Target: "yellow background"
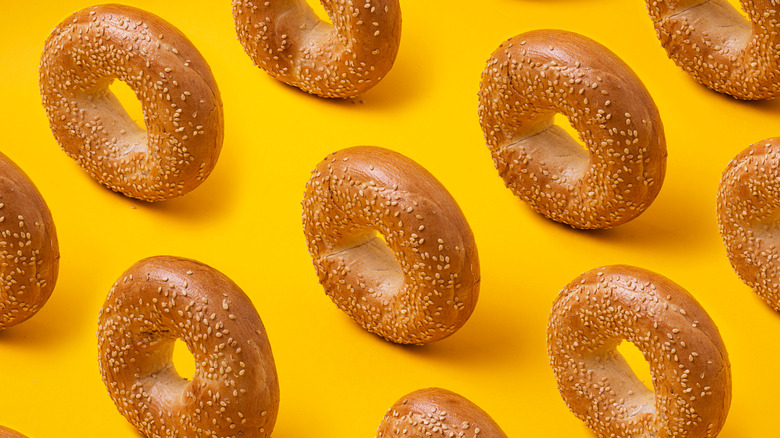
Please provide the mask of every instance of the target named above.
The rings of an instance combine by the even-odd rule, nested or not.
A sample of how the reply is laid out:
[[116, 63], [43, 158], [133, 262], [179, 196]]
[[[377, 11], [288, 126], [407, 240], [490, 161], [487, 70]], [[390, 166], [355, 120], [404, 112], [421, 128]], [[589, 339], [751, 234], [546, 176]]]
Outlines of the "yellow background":
[[[251, 297], [263, 319], [272, 344], [281, 386], [281, 406], [274, 437], [372, 437], [386, 409], [404, 394], [421, 387], [440, 386], [463, 394], [486, 410], [510, 436], [589, 437], [590, 433], [567, 409], [557, 391], [546, 353], [546, 320], [557, 291], [580, 273], [604, 264], [627, 263], [658, 271], [691, 291], [718, 324], [730, 354], [733, 376], [733, 403], [722, 438], [774, 436], [777, 405], [780, 319], [732, 272], [717, 230], [714, 201], [720, 177], [730, 158], [752, 143], [780, 134], [780, 101], [744, 103], [703, 88], [666, 58], [642, 2], [621, 0], [404, 0], [402, 43], [394, 69], [377, 87], [354, 100], [322, 100], [281, 84], [253, 65], [236, 39], [229, 0], [128, 1], [162, 17], [185, 32], [211, 65], [223, 96], [226, 138], [218, 165], [206, 183], [183, 198], [152, 205], [127, 199], [98, 185], [61, 151], [50, 132], [37, 87], [39, 56], [48, 33], [71, 13], [92, 3], [72, 0], [26, 2], [3, 0], [0, 6], [0, 149], [28, 173], [50, 205], [58, 231], [62, 256], [59, 280], [51, 299], [38, 315], [20, 326], [0, 332], [0, 423], [33, 437], [138, 436], [108, 398], [98, 373], [95, 332], [98, 312], [113, 281], [135, 261], [151, 255], [168, 254], [194, 258], [225, 272]], [[484, 62], [505, 38], [536, 28], [560, 28], [585, 34], [610, 48], [636, 71], [657, 103], [665, 125], [669, 155], [667, 176], [659, 197], [646, 213], [618, 229], [590, 232], [576, 231], [539, 217], [508, 191], [495, 171], [477, 120], [477, 91]], [[411, 157], [432, 172], [458, 200], [476, 235], [482, 267], [480, 302], [468, 323], [452, 337], [424, 348], [396, 346], [363, 331], [331, 303], [317, 282], [301, 230], [300, 201], [310, 170], [331, 151], [361, 143], [387, 147]], [[186, 353], [179, 350], [177, 363], [186, 370]]]

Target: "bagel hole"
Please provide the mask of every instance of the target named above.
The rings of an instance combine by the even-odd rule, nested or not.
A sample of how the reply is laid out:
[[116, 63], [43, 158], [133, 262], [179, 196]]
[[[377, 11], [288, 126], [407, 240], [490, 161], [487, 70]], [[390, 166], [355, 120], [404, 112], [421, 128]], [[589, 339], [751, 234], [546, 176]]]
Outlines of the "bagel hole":
[[652, 382], [649, 378], [649, 369], [645, 372], [647, 365], [641, 352], [630, 342], [623, 343], [623, 339], [615, 338], [604, 344], [601, 349], [583, 357], [583, 365], [591, 374], [588, 381], [603, 382], [604, 386], [594, 385], [593, 389], [599, 393], [593, 395], [599, 399], [599, 405], [610, 406], [611, 415], [615, 415], [621, 419], [626, 419], [655, 414], [656, 410], [655, 399], [655, 392], [647, 386], [647, 382]]
[[327, 23], [332, 25], [332, 22], [322, 2], [315, 0], [307, 0], [307, 2], [319, 19]]
[[[375, 232], [375, 234], [374, 238], [380, 239], [386, 246], [387, 244], [387, 240], [383, 234], [379, 232]], [[389, 247], [388, 245], [388, 249], [390, 249]]]
[[176, 339], [174, 346], [172, 361], [175, 369], [179, 376], [188, 380], [192, 380], [196, 370], [196, 363], [192, 354], [188, 348], [185, 342], [179, 339]]
[[727, 4], [728, 3], [738, 12], [739, 12], [746, 21], [750, 21], [750, 17], [748, 15], [742, 7], [741, 2], [738, 0], [727, 0]]
[[[720, 0], [721, 8], [727, 8], [730, 6], [738, 13], [742, 16], [746, 23], [750, 22], [750, 18], [743, 8], [739, 0]], [[729, 16], [736, 18], [736, 15], [729, 14]], [[708, 3], [713, 0], [709, 0], [702, 3]], [[717, 4], [719, 0], [714, 0]]]
[[530, 155], [536, 157], [535, 161], [541, 165], [544, 171], [550, 172], [557, 183], [563, 185], [571, 184], [578, 180], [586, 173], [590, 160], [590, 154], [584, 143], [579, 138], [578, 132], [563, 114], [550, 114], [547, 118], [541, 119], [530, 135], [520, 140]]
[[376, 230], [368, 230], [344, 239], [340, 243], [328, 257], [337, 257], [342, 258], [345, 265], [353, 272], [358, 273], [362, 290], [369, 295], [387, 296], [396, 293], [404, 281], [403, 270], [385, 236]]
[[587, 154], [588, 150], [584, 143], [581, 139], [579, 133], [568, 118], [564, 115], [560, 113], [556, 113], [553, 117], [553, 121], [554, 125], [558, 126], [572, 138], [580, 147], [585, 154]]
[[624, 358], [637, 378], [649, 391], [653, 392], [652, 379], [649, 364], [642, 353], [632, 342], [624, 341], [618, 345], [617, 350]]
[[136, 94], [128, 84], [120, 80], [114, 80], [112, 84], [109, 87], [110, 92], [114, 95], [121, 105], [122, 108], [129, 117], [135, 124], [140, 131], [146, 131], [145, 126], [142, 105]]

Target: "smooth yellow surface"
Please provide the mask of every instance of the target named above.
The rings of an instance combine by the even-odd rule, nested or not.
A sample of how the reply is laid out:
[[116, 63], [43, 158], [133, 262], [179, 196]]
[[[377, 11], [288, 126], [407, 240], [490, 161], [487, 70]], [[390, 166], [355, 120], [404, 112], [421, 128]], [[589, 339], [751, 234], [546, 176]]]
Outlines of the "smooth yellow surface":
[[[5, 0], [0, 4], [0, 149], [30, 174], [50, 206], [58, 229], [62, 256], [59, 280], [50, 302], [30, 321], [0, 333], [0, 423], [34, 437], [132, 437], [138, 435], [117, 411], [105, 390], [98, 371], [95, 333], [98, 312], [112, 283], [134, 262], [149, 255], [168, 254], [195, 258], [224, 272], [242, 287], [255, 303], [269, 333], [281, 385], [281, 408], [273, 436], [281, 438], [372, 437], [386, 409], [399, 397], [421, 387], [438, 386], [459, 392], [489, 412], [510, 437], [590, 437], [590, 433], [568, 410], [558, 394], [546, 353], [546, 320], [556, 293], [581, 272], [606, 264], [626, 263], [654, 270], [672, 279], [693, 293], [719, 326], [731, 358], [734, 385], [731, 411], [721, 438], [777, 436], [775, 394], [780, 388], [779, 318], [736, 277], [729, 264], [717, 230], [715, 196], [721, 173], [731, 158], [751, 143], [780, 134], [780, 101], [745, 103], [708, 91], [675, 66], [658, 43], [643, 2], [620, 0], [403, 0], [402, 44], [395, 66], [383, 82], [360, 98], [344, 101], [322, 100], [281, 84], [253, 65], [236, 39], [229, 0], [129, 1], [168, 20], [188, 35], [211, 65], [223, 96], [226, 134], [222, 155], [210, 179], [184, 198], [152, 205], [127, 199], [98, 185], [60, 150], [49, 130], [37, 88], [39, 56], [48, 33], [69, 14], [92, 3], [68, 0], [26, 2]], [[506, 189], [492, 164], [477, 119], [477, 90], [486, 59], [504, 39], [537, 28], [560, 28], [584, 34], [609, 47], [632, 67], [650, 90], [665, 124], [669, 152], [668, 173], [659, 197], [645, 215], [611, 231], [581, 232], [550, 222], [534, 213]], [[477, 309], [462, 330], [446, 340], [424, 347], [397, 347], [363, 331], [331, 303], [317, 282], [301, 231], [300, 200], [311, 169], [331, 151], [360, 144], [388, 147], [411, 157], [437, 176], [460, 203], [476, 235], [482, 266], [482, 289]], [[177, 363], [186, 369], [186, 351], [179, 347]]]

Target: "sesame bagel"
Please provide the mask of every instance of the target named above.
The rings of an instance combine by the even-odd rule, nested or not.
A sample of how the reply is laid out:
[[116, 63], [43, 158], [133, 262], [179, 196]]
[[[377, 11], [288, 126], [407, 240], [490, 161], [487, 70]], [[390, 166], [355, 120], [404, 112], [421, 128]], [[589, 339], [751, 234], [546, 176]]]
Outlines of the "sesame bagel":
[[407, 157], [386, 149], [375, 147], [352, 147], [331, 154], [315, 168], [306, 186], [303, 204], [303, 228], [318, 277], [328, 296], [353, 319], [370, 332], [396, 343], [423, 344], [447, 337], [460, 328], [470, 316], [477, 302], [480, 278], [477, 250], [472, 232], [462, 212], [450, 194], [429, 172]]
[[507, 438], [507, 436], [490, 416], [475, 404], [459, 394], [439, 388], [428, 388], [415, 391], [401, 398], [387, 412], [378, 428], [376, 438], [386, 437], [443, 438]]
[[[627, 266], [607, 266], [584, 273], [566, 286], [555, 301], [548, 324], [548, 352], [560, 393], [572, 412], [600, 437], [677, 437], [700, 438], [717, 436], [726, 419], [731, 399], [731, 375], [727, 352], [716, 326], [698, 302], [684, 289], [661, 275], [639, 268]], [[639, 380], [616, 348], [624, 339], [633, 343], [642, 353], [649, 364], [653, 390], [649, 389]]]
[[740, 0], [740, 5], [747, 15], [747, 19], [726, 0], [675, 0], [655, 1], [647, 0], [646, 4], [658, 37], [669, 56], [677, 65], [690, 74], [699, 82], [713, 90], [747, 100], [775, 98], [780, 92], [780, 5], [777, 0]]
[[5, 155], [0, 154], [0, 274], [2, 289], [0, 289], [0, 329], [10, 327], [25, 321], [39, 311], [49, 298], [54, 288], [58, 275], [60, 254], [55, 226], [48, 206], [34, 184], [24, 172]]
[[[591, 229], [612, 227], [627, 222], [645, 211], [659, 192], [665, 175], [666, 149], [663, 125], [653, 100], [633, 71], [605, 47], [581, 35], [557, 30], [537, 30], [516, 36], [503, 43], [491, 56], [483, 73], [479, 94], [479, 116], [481, 126], [495, 165], [507, 186], [519, 197], [544, 216], [577, 228]], [[578, 132], [584, 147], [553, 122], [556, 112], [565, 115]]]
[[[147, 201], [158, 201], [183, 195], [202, 183], [215, 166], [223, 142], [223, 118], [221, 98], [209, 66], [194, 46], [179, 30], [155, 15], [129, 6], [108, 4], [86, 8], [75, 13], [56, 27], [46, 42], [40, 65], [40, 92], [54, 137], [69, 156], [75, 159], [96, 181], [127, 196]], [[125, 83], [134, 91], [142, 106], [145, 130], [133, 121], [108, 87], [117, 79]]]
[[277, 79], [315, 95], [332, 98], [354, 97], [376, 85], [389, 71], [394, 63], [400, 42], [401, 18], [399, 0], [320, 0], [332, 24], [320, 19], [305, 0], [233, 0], [233, 13], [238, 39], [254, 63]]
[[722, 177], [717, 197], [717, 210], [720, 234], [724, 242], [731, 265], [743, 281], [752, 288], [768, 304], [775, 310], [780, 312], [780, 265], [777, 246], [780, 241], [780, 223], [778, 219], [780, 211], [780, 138], [771, 138], [752, 145], [735, 157], [729, 164]]
[[[98, 331], [99, 367], [108, 392], [120, 412], [144, 435], [150, 437], [269, 437], [274, 426], [279, 404], [278, 379], [269, 342], [261, 320], [251, 301], [237, 285], [215, 269], [193, 260], [161, 256], [141, 260], [125, 272], [113, 286], [100, 312]], [[182, 339], [195, 359], [196, 370], [191, 379], [181, 378], [171, 361], [176, 339]]]

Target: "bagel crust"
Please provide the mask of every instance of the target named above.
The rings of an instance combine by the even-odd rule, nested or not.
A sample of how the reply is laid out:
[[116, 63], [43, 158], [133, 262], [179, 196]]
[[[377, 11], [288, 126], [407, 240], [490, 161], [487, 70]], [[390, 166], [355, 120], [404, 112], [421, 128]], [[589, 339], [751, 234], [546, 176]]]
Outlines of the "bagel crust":
[[740, 0], [740, 5], [747, 15], [747, 19], [726, 0], [672, 0], [656, 1], [647, 0], [646, 4], [658, 37], [669, 56], [676, 64], [708, 88], [745, 100], [766, 99], [778, 96], [780, 92], [780, 5], [779, 0]]
[[[583, 229], [607, 228], [625, 223], [645, 211], [658, 194], [664, 178], [666, 165], [666, 147], [663, 126], [657, 109], [650, 95], [632, 70], [614, 54], [596, 42], [578, 34], [555, 30], [536, 30], [516, 36], [503, 43], [491, 56], [483, 73], [479, 94], [479, 116], [482, 129], [496, 167], [508, 188], [538, 212], [550, 219]], [[584, 148], [553, 121], [556, 113], [564, 114], [578, 132]]]
[[[660, 275], [640, 268], [619, 265], [599, 268], [582, 274], [563, 289], [554, 304], [548, 325], [548, 352], [560, 393], [572, 412], [600, 437], [695, 438], [717, 436], [725, 422], [731, 399], [731, 375], [727, 352], [716, 326], [698, 302], [683, 288]], [[646, 388], [616, 349], [623, 339], [631, 342], [640, 350], [649, 364], [654, 391]]]
[[732, 266], [742, 280], [753, 289], [767, 304], [780, 313], [780, 265], [777, 246], [780, 242], [780, 144], [780, 138], [771, 138], [752, 145], [735, 157], [729, 164], [722, 177], [717, 198], [717, 208], [720, 233], [724, 243]]
[[388, 410], [377, 430], [377, 438], [405, 437], [424, 438], [508, 438], [494, 420], [484, 411], [475, 404], [459, 394], [439, 388], [428, 388], [415, 391], [401, 398]]
[[307, 184], [303, 203], [303, 228], [318, 277], [327, 294], [337, 305], [366, 330], [393, 342], [407, 344], [425, 344], [447, 337], [460, 328], [470, 316], [477, 302], [480, 278], [477, 250], [472, 232], [462, 212], [453, 198], [435, 177], [411, 159], [387, 149], [363, 146], [345, 149], [331, 154], [315, 168]]
[[0, 154], [0, 275], [2, 279], [0, 294], [0, 329], [11, 327], [26, 320], [39, 311], [49, 298], [55, 286], [58, 274], [60, 257], [56, 229], [48, 206], [34, 184], [24, 172], [5, 155]]
[[[46, 42], [39, 68], [42, 101], [54, 136], [64, 151], [100, 183], [127, 196], [147, 201], [159, 201], [183, 195], [201, 184], [215, 166], [223, 141], [223, 115], [220, 94], [209, 66], [191, 42], [173, 26], [151, 13], [127, 6], [110, 4], [87, 8], [75, 13], [56, 27]], [[142, 106], [145, 130], [133, 121], [108, 87], [117, 79], [124, 82], [134, 91]]]
[[[252, 303], [240, 288], [227, 277], [214, 269], [196, 261], [172, 257], [160, 256], [141, 260], [124, 273], [112, 288], [100, 312], [98, 332], [99, 366], [106, 388], [119, 411], [144, 435], [150, 437], [269, 437], [274, 426], [279, 406], [279, 386], [272, 353], [264, 327]], [[181, 378], [171, 361], [176, 338], [186, 343], [196, 362], [196, 370], [191, 379]]]
[[27, 438], [26, 436], [16, 431], [3, 426], [0, 426], [0, 438]]
[[357, 96], [374, 86], [388, 73], [394, 63], [400, 42], [401, 18], [399, 0], [320, 0], [333, 24], [321, 20], [305, 0], [233, 0], [233, 13], [238, 39], [254, 63], [277, 79], [315, 95], [332, 98], [345, 98]]

